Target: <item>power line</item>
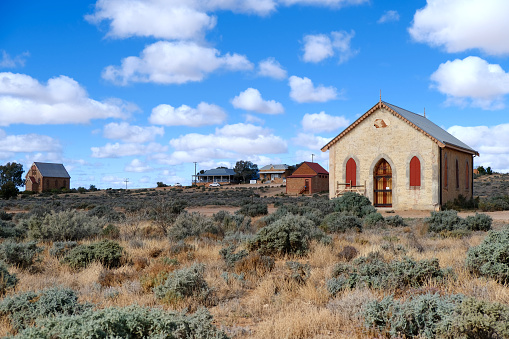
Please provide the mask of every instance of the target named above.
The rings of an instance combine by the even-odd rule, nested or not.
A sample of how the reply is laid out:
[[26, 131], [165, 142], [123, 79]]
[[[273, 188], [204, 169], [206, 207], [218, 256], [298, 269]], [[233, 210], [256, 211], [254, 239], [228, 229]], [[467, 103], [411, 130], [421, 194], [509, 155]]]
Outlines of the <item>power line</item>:
[[125, 178], [124, 181], [126, 184], [126, 191], [127, 189], [127, 183], [129, 182], [129, 178]]

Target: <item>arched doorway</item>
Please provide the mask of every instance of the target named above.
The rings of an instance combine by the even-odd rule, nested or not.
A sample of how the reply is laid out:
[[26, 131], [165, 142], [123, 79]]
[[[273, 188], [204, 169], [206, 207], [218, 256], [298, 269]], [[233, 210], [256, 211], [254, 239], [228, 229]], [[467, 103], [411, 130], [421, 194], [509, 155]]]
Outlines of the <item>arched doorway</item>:
[[374, 174], [374, 207], [392, 207], [392, 170], [390, 164], [386, 160], [382, 158], [375, 167]]

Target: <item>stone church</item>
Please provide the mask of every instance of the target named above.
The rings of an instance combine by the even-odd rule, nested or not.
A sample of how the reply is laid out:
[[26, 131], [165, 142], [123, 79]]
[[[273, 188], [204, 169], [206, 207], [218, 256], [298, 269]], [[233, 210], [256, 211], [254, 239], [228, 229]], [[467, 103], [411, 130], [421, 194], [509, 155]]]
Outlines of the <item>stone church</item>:
[[331, 199], [352, 190], [368, 197], [375, 207], [403, 210], [439, 210], [443, 204], [461, 195], [469, 199], [473, 196], [473, 158], [480, 154], [423, 116], [401, 108], [380, 100], [379, 102], [323, 147], [322, 151], [329, 151], [329, 190]]

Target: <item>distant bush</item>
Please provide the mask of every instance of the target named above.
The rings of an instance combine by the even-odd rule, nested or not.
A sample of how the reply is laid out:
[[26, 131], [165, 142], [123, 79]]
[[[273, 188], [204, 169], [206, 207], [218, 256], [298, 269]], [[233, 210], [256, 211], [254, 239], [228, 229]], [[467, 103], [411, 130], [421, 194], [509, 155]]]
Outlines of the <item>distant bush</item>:
[[253, 217], [263, 215], [267, 215], [268, 213], [267, 203], [256, 203], [254, 204], [247, 204], [242, 206], [239, 210], [234, 213], [239, 214], [241, 214], [247, 216]]
[[25, 269], [31, 268], [32, 266], [40, 261], [39, 255], [43, 250], [42, 248], [38, 247], [36, 242], [20, 243], [15, 242], [11, 240], [7, 240], [0, 244], [0, 260], [2, 260], [6, 263], [12, 265]]
[[189, 297], [194, 297], [201, 301], [205, 301], [210, 295], [211, 291], [203, 277], [204, 265], [200, 264], [193, 264], [192, 266], [173, 271], [168, 276], [166, 280], [163, 284], [154, 287], [154, 292], [156, 297], [167, 302], [174, 302]]
[[327, 287], [330, 294], [333, 295], [345, 289], [352, 288], [365, 287], [379, 289], [400, 289], [410, 287], [417, 287], [421, 286], [430, 279], [440, 280], [449, 275], [449, 271], [440, 269], [438, 259], [415, 261], [407, 257], [387, 263], [383, 259], [378, 253], [372, 253], [366, 257], [360, 257], [352, 261], [351, 264], [337, 264], [334, 268], [331, 279], [327, 281]]
[[217, 213], [213, 215], [214, 221], [218, 223], [219, 227], [223, 229], [225, 233], [233, 233], [242, 232], [252, 233], [251, 218], [247, 216], [237, 214], [233, 215], [226, 211], [222, 210]]
[[168, 235], [172, 227], [179, 217], [184, 211], [187, 205], [186, 201], [178, 199], [172, 199], [166, 200], [160, 200], [153, 204], [149, 210], [150, 218], [165, 235]]
[[120, 228], [112, 224], [109, 224], [101, 230], [101, 236], [111, 239], [118, 239], [120, 236]]
[[309, 250], [309, 244], [312, 239], [322, 239], [326, 236], [315, 226], [312, 221], [304, 217], [291, 214], [287, 215], [271, 224], [260, 229], [252, 240], [248, 244], [249, 251], [256, 250], [263, 255], [283, 255], [290, 254], [303, 255]]
[[74, 269], [78, 269], [83, 268], [95, 261], [99, 262], [108, 268], [119, 267], [121, 264], [121, 259], [124, 251], [122, 247], [116, 242], [109, 240], [102, 240], [102, 241], [90, 244], [82, 244], [71, 249], [63, 259], [62, 262]]
[[52, 246], [49, 250], [49, 254], [52, 256], [57, 257], [62, 257], [66, 255], [69, 251], [78, 245], [76, 241], [66, 241], [62, 242], [54, 242]]
[[7, 291], [8, 290], [14, 288], [17, 284], [19, 280], [18, 279], [15, 274], [13, 274], [9, 273], [8, 269], [4, 263], [0, 261], [0, 295], [4, 295]]
[[472, 197], [469, 199], [460, 194], [458, 197], [451, 201], [447, 201], [444, 205], [443, 208], [446, 210], [456, 210], [471, 209], [475, 209], [479, 207], [479, 203], [480, 201], [479, 197], [474, 198]]
[[60, 212], [52, 212], [42, 217], [32, 216], [30, 219], [22, 221], [26, 224], [29, 238], [55, 241], [80, 240], [95, 236], [100, 233], [103, 227], [107, 222], [103, 219], [88, 216], [86, 212], [81, 212], [74, 210], [69, 210]]
[[117, 211], [110, 206], [103, 205], [99, 205], [94, 207], [87, 212], [87, 215], [91, 217], [96, 217], [101, 218], [107, 221], [108, 222], [116, 222], [120, 221], [125, 217], [124, 213], [120, 212]]
[[18, 226], [12, 222], [8, 221], [0, 220], [0, 238], [23, 238], [26, 234], [26, 230], [20, 227], [16, 227]]
[[340, 197], [332, 200], [335, 205], [335, 211], [341, 213], [345, 215], [352, 215], [361, 218], [368, 214], [376, 212], [376, 209], [372, 205], [369, 199], [366, 197], [357, 193], [351, 192], [347, 192]]
[[173, 240], [183, 240], [189, 237], [197, 237], [205, 233], [209, 233], [218, 235], [222, 235], [223, 233], [222, 229], [214, 223], [212, 219], [199, 213], [192, 213], [182, 212], [177, 218], [175, 222], [168, 232], [168, 237]]
[[319, 226], [323, 219], [324, 215], [320, 209], [308, 206], [300, 206], [296, 204], [289, 205], [284, 205], [279, 207], [275, 212], [260, 219], [260, 223], [264, 226], [266, 226], [290, 214], [299, 216], [303, 216], [312, 221], [315, 226]]
[[35, 320], [42, 317], [46, 318], [62, 315], [73, 315], [80, 314], [92, 305], [78, 303], [78, 298], [75, 292], [71, 289], [67, 288], [56, 287], [35, 292], [25, 292], [4, 298], [0, 303], [0, 314], [7, 317], [12, 327], [17, 331], [24, 329], [33, 324]]
[[347, 261], [349, 261], [353, 259], [357, 256], [359, 252], [358, 251], [355, 247], [351, 246], [346, 246], [337, 254], [338, 258], [343, 259]]
[[483, 211], [496, 211], [509, 210], [509, 195], [498, 195], [500, 196], [495, 196], [486, 198], [482, 198], [479, 202], [478, 207]]
[[406, 224], [404, 220], [401, 216], [397, 215], [393, 215], [395, 216], [390, 216], [385, 218], [385, 224], [386, 224], [393, 227], [399, 227], [406, 226]]
[[501, 283], [509, 283], [509, 226], [507, 226], [499, 231], [490, 231], [483, 241], [478, 246], [472, 247], [468, 250], [466, 260], [466, 265], [469, 270], [476, 274], [494, 279]]
[[219, 251], [219, 253], [225, 262], [228, 268], [233, 268], [236, 262], [240, 260], [248, 255], [248, 253], [246, 250], [242, 250], [235, 253], [237, 247], [234, 245], [230, 245], [229, 247], [223, 248]]
[[345, 232], [350, 229], [357, 230], [359, 233], [362, 229], [362, 224], [361, 219], [357, 218], [356, 216], [352, 216], [344, 215], [339, 212], [333, 212], [335, 213], [328, 214], [323, 220], [320, 226], [323, 230], [330, 232], [336, 233]]
[[385, 226], [385, 220], [383, 216], [379, 213], [377, 212], [373, 212], [375, 213], [370, 213], [366, 215], [363, 219], [363, 225], [366, 227], [381, 227]]
[[187, 314], [155, 308], [150, 308], [134, 305], [123, 308], [115, 307], [87, 311], [79, 315], [50, 318], [39, 320], [36, 327], [30, 327], [20, 333], [17, 337], [21, 338], [36, 339], [67, 338], [166, 338], [170, 339], [187, 338], [220, 339], [227, 339], [226, 334], [217, 328], [213, 322], [213, 318], [206, 309], [201, 309], [193, 314]]
[[474, 216], [470, 216], [465, 219], [462, 218], [457, 215], [457, 211], [451, 210], [447, 210], [445, 211], [431, 212], [431, 216], [428, 218], [423, 219], [429, 226], [427, 231], [432, 232], [439, 233], [447, 231], [463, 230], [476, 231], [486, 231], [491, 230], [492, 218], [484, 214], [477, 214]]

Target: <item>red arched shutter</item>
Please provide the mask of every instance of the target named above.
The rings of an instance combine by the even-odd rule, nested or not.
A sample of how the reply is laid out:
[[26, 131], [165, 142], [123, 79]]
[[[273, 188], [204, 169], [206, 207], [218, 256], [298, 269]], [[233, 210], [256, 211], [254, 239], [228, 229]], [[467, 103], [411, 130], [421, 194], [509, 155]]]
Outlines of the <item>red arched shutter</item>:
[[347, 161], [346, 168], [346, 183], [348, 184], [347, 187], [350, 187], [350, 182], [354, 187], [356, 184], [356, 163], [354, 159], [352, 158], [351, 158]]
[[421, 186], [421, 169], [420, 160], [415, 156], [411, 159], [410, 164], [410, 186]]
[[466, 189], [469, 189], [469, 184], [470, 180], [469, 175], [469, 163], [467, 160], [466, 165]]
[[456, 188], [459, 188], [459, 173], [458, 160], [456, 159], [455, 163], [456, 167], [455, 168], [456, 184]]
[[448, 162], [447, 153], [445, 156], [444, 177], [444, 185], [446, 189], [448, 186]]

